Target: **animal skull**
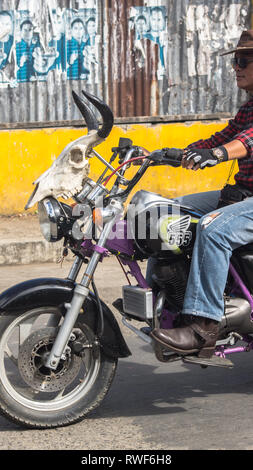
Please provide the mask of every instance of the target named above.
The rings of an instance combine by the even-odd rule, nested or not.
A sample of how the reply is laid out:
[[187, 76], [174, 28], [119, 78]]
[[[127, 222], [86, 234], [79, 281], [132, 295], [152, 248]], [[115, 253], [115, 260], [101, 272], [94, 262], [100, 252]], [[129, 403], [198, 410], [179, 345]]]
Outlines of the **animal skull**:
[[67, 145], [48, 170], [43, 173], [34, 183], [36, 186], [24, 209], [29, 209], [36, 203], [48, 196], [68, 198], [73, 196], [82, 190], [83, 185], [88, 176], [90, 168], [88, 159], [90, 155], [92, 148], [104, 141], [111, 131], [113, 124], [113, 115], [111, 110], [103, 101], [87, 92], [82, 91], [83, 95], [95, 106], [100, 113], [103, 119], [103, 123], [100, 130], [94, 113], [90, 107], [73, 91], [72, 93], [74, 100], [86, 122], [88, 130], [88, 134]]
[[56, 198], [61, 197], [65, 199], [70, 198], [82, 190], [83, 185], [89, 174], [90, 168], [88, 159], [91, 148], [105, 140], [98, 137], [97, 131], [93, 130], [88, 133], [88, 135], [80, 138], [68, 145], [53, 163], [50, 168], [39, 177], [34, 183], [36, 187], [28, 201], [24, 209], [28, 209], [36, 203], [49, 196], [52, 196]]

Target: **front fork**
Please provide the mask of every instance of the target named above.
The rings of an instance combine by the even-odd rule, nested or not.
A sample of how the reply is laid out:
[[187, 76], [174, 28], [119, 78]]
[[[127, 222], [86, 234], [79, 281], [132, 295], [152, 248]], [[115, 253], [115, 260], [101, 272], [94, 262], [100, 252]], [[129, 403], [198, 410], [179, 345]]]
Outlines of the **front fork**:
[[106, 223], [96, 246], [97, 251], [94, 251], [87, 266], [86, 270], [80, 283], [76, 285], [71, 303], [67, 304], [67, 311], [63, 322], [57, 335], [52, 348], [45, 365], [51, 369], [55, 370], [57, 367], [66, 347], [80, 311], [85, 300], [89, 294], [89, 286], [98, 263], [101, 257], [103, 249], [115, 223], [119, 213], [115, 213], [112, 219]]

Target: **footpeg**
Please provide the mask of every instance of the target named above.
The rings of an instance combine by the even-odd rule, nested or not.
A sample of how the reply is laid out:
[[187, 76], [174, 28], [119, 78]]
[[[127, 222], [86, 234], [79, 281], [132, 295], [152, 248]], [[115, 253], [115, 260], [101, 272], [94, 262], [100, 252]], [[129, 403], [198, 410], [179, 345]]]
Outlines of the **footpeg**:
[[204, 367], [210, 366], [219, 367], [232, 368], [235, 366], [234, 365], [229, 359], [213, 355], [211, 358], [200, 358], [197, 356], [186, 356], [182, 357], [183, 362], [192, 364], [196, 364], [201, 366]]
[[157, 359], [161, 362], [167, 363], [172, 362], [174, 362], [182, 359], [182, 357], [181, 356], [163, 348], [159, 343], [155, 341], [153, 344], [154, 351]]

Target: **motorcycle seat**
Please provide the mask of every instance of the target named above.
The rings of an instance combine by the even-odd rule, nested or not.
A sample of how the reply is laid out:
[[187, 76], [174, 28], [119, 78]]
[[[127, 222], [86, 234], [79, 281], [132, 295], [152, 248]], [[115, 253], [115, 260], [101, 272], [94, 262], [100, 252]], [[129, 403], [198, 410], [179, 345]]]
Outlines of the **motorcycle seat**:
[[253, 242], [246, 245], [242, 245], [241, 247], [236, 248], [233, 252], [233, 253], [248, 252], [253, 252]]

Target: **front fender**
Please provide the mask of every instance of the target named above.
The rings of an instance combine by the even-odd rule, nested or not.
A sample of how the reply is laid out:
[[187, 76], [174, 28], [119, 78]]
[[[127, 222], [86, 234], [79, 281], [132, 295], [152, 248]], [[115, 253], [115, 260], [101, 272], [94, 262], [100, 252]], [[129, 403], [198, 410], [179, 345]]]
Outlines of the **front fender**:
[[57, 306], [63, 303], [71, 301], [75, 284], [73, 281], [55, 278], [37, 278], [17, 284], [4, 291], [0, 296], [0, 314], [10, 315], [11, 314], [17, 315], [31, 309], [46, 306]]
[[[21, 315], [25, 311], [44, 306], [60, 306], [71, 301], [76, 283], [70, 280], [57, 278], [37, 278], [20, 283], [11, 287], [3, 292], [0, 296], [0, 315], [12, 315], [16, 316]], [[104, 321], [104, 330], [100, 342], [106, 355], [113, 357], [128, 357], [131, 353], [126, 344], [114, 315], [104, 302], [101, 302], [103, 311]], [[79, 316], [77, 320], [86, 324], [96, 331], [99, 314], [99, 310], [96, 298], [94, 294], [90, 292], [83, 305], [83, 312]]]

